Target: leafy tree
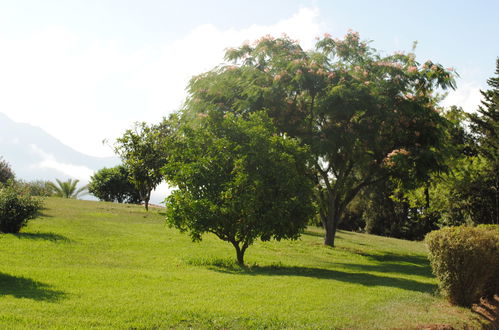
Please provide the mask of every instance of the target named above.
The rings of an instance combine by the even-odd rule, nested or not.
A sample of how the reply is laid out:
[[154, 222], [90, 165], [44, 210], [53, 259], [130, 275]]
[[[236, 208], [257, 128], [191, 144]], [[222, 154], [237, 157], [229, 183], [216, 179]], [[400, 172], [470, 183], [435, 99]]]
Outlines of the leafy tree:
[[496, 77], [490, 78], [487, 82], [491, 89], [485, 91], [481, 91], [483, 98], [482, 104], [479, 108], [477, 113], [470, 114], [471, 128], [477, 139], [478, 145], [477, 149], [479, 154], [486, 160], [482, 163], [481, 174], [474, 180], [476, 197], [483, 196], [481, 209], [487, 213], [480, 215], [485, 219], [489, 218], [486, 214], [490, 215], [490, 219], [486, 223], [492, 223], [499, 224], [499, 57], [496, 61]]
[[0, 156], [0, 183], [7, 183], [10, 179], [14, 179], [15, 175], [10, 166], [9, 163]]
[[62, 181], [56, 178], [56, 184], [50, 181], [49, 185], [53, 191], [53, 195], [57, 197], [70, 198], [77, 198], [84, 193], [87, 188], [86, 186], [78, 188], [77, 187], [79, 180], [75, 179], [76, 180], [69, 179], [66, 181]]
[[165, 160], [166, 154], [162, 137], [163, 132], [159, 126], [150, 126], [143, 122], [141, 123], [136, 123], [134, 130], [127, 130], [121, 138], [117, 139], [114, 148], [116, 153], [121, 157], [123, 164], [128, 172], [130, 181], [139, 193], [140, 200], [144, 202], [146, 211], [148, 208], [151, 191], [159, 185], [163, 179], [161, 169], [165, 164]]
[[220, 239], [231, 243], [236, 251], [238, 263], [243, 265], [245, 250], [258, 238], [264, 241], [272, 239], [296, 239], [305, 227], [313, 211], [311, 204], [312, 186], [303, 174], [307, 157], [306, 150], [298, 144], [296, 140], [284, 135], [279, 135], [267, 116], [262, 113], [251, 114], [244, 118], [228, 114], [222, 116], [218, 113], [213, 112], [209, 114], [200, 114], [196, 121], [181, 127], [164, 172], [168, 181], [178, 187], [167, 199], [167, 221], [182, 231], [188, 231], [193, 241], [200, 241], [203, 233], [213, 233]]
[[324, 243], [333, 247], [337, 227], [349, 204], [364, 188], [392, 177], [399, 177], [404, 183], [427, 179], [428, 172], [438, 169], [442, 164], [439, 151], [442, 146], [444, 119], [436, 110], [435, 88], [454, 88], [453, 73], [430, 61], [419, 64], [412, 53], [382, 56], [366, 43], [361, 41], [357, 33], [348, 33], [343, 40], [333, 39], [328, 35], [318, 41], [315, 50], [306, 52], [295, 42], [286, 37], [280, 38], [264, 37], [251, 45], [247, 44], [227, 51], [226, 57], [233, 65], [223, 65], [192, 79], [189, 86], [190, 96], [185, 108], [193, 119], [197, 113], [232, 113], [243, 115], [262, 110], [266, 111], [280, 131], [299, 139], [302, 144], [308, 146], [312, 160], [308, 167], [314, 171], [313, 180], [316, 186], [316, 201], [326, 233]]
[[499, 104], [499, 57], [496, 61], [496, 77], [490, 78], [487, 82], [491, 89], [485, 91], [481, 91], [483, 98], [481, 106], [479, 106], [477, 113], [470, 114], [471, 127], [477, 138], [479, 145], [478, 151], [491, 162], [491, 165], [495, 167], [496, 173], [499, 172]]
[[134, 185], [131, 184], [129, 180], [129, 174], [127, 170], [123, 165], [120, 165], [112, 168], [104, 168], [99, 170], [92, 176], [88, 186], [89, 192], [101, 200], [112, 202], [138, 204], [141, 200], [140, 196]]

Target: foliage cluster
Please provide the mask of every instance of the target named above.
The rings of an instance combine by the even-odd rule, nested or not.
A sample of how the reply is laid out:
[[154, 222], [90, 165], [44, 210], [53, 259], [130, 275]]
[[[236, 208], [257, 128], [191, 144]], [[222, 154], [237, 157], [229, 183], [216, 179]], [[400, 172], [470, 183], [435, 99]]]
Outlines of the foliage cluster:
[[127, 170], [123, 165], [120, 165], [115, 167], [101, 169], [92, 176], [88, 185], [88, 192], [100, 199], [98, 200], [113, 202], [138, 204], [141, 200], [139, 193], [129, 179], [129, 174]]
[[11, 168], [10, 164], [1, 156], [0, 157], [0, 184], [6, 184], [9, 180], [14, 179], [15, 175]]
[[41, 200], [34, 198], [12, 182], [8, 184], [0, 186], [0, 232], [7, 233], [18, 233], [22, 227], [26, 226], [28, 220], [34, 218], [42, 206]]
[[16, 184], [20, 187], [20, 189], [24, 191], [32, 196], [38, 196], [42, 197], [53, 196], [54, 192], [52, 187], [50, 181], [41, 180], [27, 181], [20, 180], [16, 180]]
[[136, 123], [134, 129], [130, 129], [125, 132], [122, 137], [118, 138], [114, 146], [114, 150], [121, 158], [124, 166], [128, 174], [128, 178], [135, 188], [139, 195], [140, 201], [144, 201], [145, 209], [148, 210], [149, 202], [152, 190], [158, 186], [163, 180], [161, 169], [165, 164], [166, 152], [164, 140], [164, 126], [148, 125], [144, 122]]
[[79, 179], [70, 179], [63, 181], [56, 179], [56, 183], [50, 182], [47, 184], [52, 191], [52, 196], [60, 197], [65, 198], [72, 198], [76, 199], [83, 194], [86, 193], [87, 187], [85, 186], [78, 188]]
[[188, 231], [193, 240], [200, 240], [202, 235], [208, 232], [233, 245], [236, 250], [238, 264], [243, 264], [245, 250], [258, 238], [265, 242], [271, 239], [296, 239], [304, 229], [313, 211], [311, 202], [312, 194], [312, 184], [303, 174], [306, 170], [307, 152], [296, 140], [279, 134], [267, 116], [263, 112], [251, 114], [244, 118], [229, 114], [222, 116], [214, 112], [200, 117], [195, 128], [188, 125], [182, 127], [164, 171], [167, 180], [178, 187], [167, 200], [167, 218], [169, 223], [183, 231]]
[[458, 227], [449, 227], [429, 233], [425, 239], [429, 252], [429, 257], [433, 271], [439, 282], [439, 287], [451, 303], [464, 306], [469, 306], [477, 301], [482, 296], [497, 288], [499, 260], [499, 232], [481, 227], [472, 227], [460, 226]]

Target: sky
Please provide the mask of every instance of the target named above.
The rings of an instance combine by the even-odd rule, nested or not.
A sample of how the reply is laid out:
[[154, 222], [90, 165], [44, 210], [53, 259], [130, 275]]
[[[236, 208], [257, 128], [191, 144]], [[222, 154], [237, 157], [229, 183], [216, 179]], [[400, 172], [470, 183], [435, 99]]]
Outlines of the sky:
[[455, 69], [459, 75], [456, 91], [450, 93], [443, 102], [444, 106], [457, 105], [472, 112], [480, 102], [480, 89], [487, 89], [486, 80], [495, 74], [495, 60], [499, 55], [499, 1], [445, 1], [390, 1], [386, 0], [366, 1], [305, 0], [201, 1], [108, 0], [56, 1], [2, 0], [0, 4], [0, 111], [16, 121], [40, 127], [72, 148], [91, 156], [113, 156], [112, 148], [102, 140], [113, 141], [137, 121], [155, 122], [180, 108], [187, 95], [185, 89], [191, 77], [209, 70], [223, 61], [224, 49], [237, 46], [267, 34], [278, 36], [284, 33], [299, 41], [305, 49], [313, 49], [315, 38], [327, 33], [340, 38], [350, 30], [359, 32], [361, 39], [370, 40], [372, 46], [385, 54], [401, 51], [410, 51], [414, 41], [417, 41], [416, 56], [421, 63], [429, 59]]

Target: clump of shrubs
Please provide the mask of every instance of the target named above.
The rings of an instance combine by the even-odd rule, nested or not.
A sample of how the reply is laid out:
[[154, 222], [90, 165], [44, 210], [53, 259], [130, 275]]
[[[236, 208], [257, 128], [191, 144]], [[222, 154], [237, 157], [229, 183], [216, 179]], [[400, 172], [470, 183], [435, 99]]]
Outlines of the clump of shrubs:
[[32, 196], [36, 196], [45, 197], [52, 196], [54, 193], [50, 181], [38, 180], [32, 181], [28, 181], [16, 180], [16, 185], [22, 190]]
[[429, 250], [429, 257], [433, 271], [438, 280], [440, 289], [450, 302], [457, 305], [468, 306], [479, 301], [480, 297], [497, 293], [499, 276], [499, 230], [483, 227], [472, 227], [461, 226], [457, 227], [449, 227], [431, 232], [426, 236], [425, 241]]
[[34, 198], [29, 194], [21, 189], [21, 187], [13, 183], [5, 185], [0, 185], [0, 232], [7, 233], [18, 233], [22, 227], [26, 225], [29, 220], [35, 218], [42, 205], [41, 200]]

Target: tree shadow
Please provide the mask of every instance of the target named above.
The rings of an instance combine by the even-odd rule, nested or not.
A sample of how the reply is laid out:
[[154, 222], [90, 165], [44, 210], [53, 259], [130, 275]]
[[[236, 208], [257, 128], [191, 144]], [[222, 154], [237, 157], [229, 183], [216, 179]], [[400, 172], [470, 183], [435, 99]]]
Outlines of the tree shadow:
[[47, 207], [43, 207], [38, 211], [37, 218], [41, 217], [46, 218], [51, 218], [54, 216], [52, 215], [51, 215], [45, 212], [49, 209]]
[[12, 235], [16, 236], [19, 239], [41, 240], [45, 240], [53, 242], [70, 242], [72, 241], [68, 238], [62, 235], [51, 233], [17, 233]]
[[338, 264], [344, 267], [361, 271], [365, 271], [368, 272], [373, 271], [387, 273], [398, 274], [415, 275], [425, 277], [433, 277], [429, 260], [425, 256], [407, 255], [402, 255], [391, 253], [386, 253], [382, 254], [361, 254], [365, 257], [378, 263], [376, 264], [367, 265], [361, 264], [342, 263]]
[[41, 301], [45, 301], [54, 302], [59, 300], [64, 297], [65, 293], [61, 291], [51, 289], [51, 286], [47, 284], [22, 277], [14, 276], [0, 272], [0, 296], [6, 295], [10, 295], [17, 298], [26, 298]]
[[376, 275], [365, 273], [359, 273], [317, 268], [293, 266], [274, 265], [264, 266], [255, 265], [242, 267], [229, 263], [215, 262], [210, 265], [205, 265], [210, 269], [219, 272], [238, 275], [253, 276], [298, 276], [311, 278], [332, 280], [355, 284], [359, 284], [368, 287], [374, 287], [378, 286], [391, 287], [427, 293], [432, 293], [436, 290], [436, 285], [430, 284], [408, 279], [393, 277]]
[[303, 235], [313, 236], [315, 237], [319, 237], [323, 238], [324, 236], [324, 234], [322, 233], [309, 230], [305, 230], [303, 233]]

